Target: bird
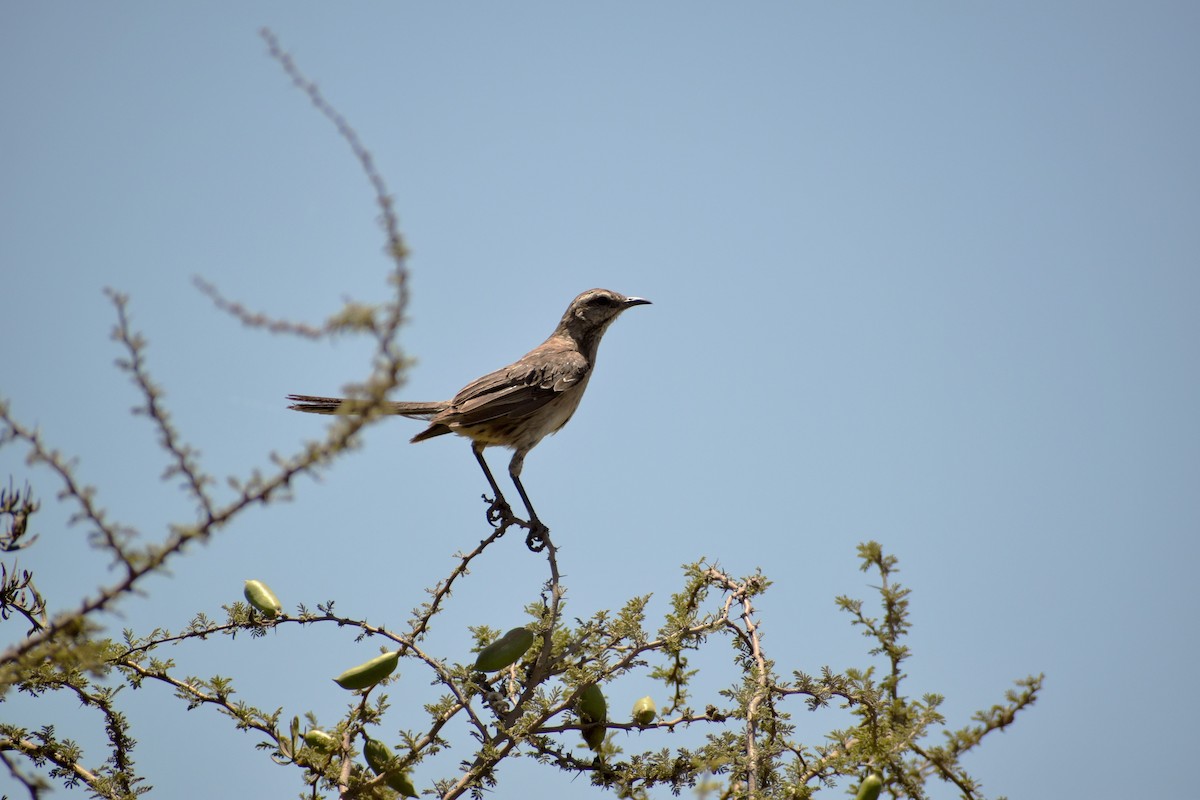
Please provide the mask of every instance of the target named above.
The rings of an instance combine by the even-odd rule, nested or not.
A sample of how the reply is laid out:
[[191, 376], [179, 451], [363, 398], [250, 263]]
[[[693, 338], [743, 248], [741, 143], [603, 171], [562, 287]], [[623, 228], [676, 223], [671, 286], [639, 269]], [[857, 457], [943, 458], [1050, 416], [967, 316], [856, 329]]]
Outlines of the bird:
[[[485, 459], [483, 450], [492, 445], [513, 450], [508, 472], [529, 514], [527, 545], [533, 551], [543, 550], [549, 530], [538, 517], [520, 478], [526, 456], [545, 436], [557, 432], [568, 422], [579, 405], [592, 374], [600, 341], [607, 328], [622, 312], [634, 306], [651, 304], [649, 300], [599, 288], [585, 291], [572, 300], [552, 334], [544, 342], [513, 363], [470, 382], [450, 400], [429, 402], [392, 401], [382, 404], [381, 412], [427, 421], [430, 425], [410, 439], [413, 444], [450, 433], [470, 438], [472, 451], [495, 495], [488, 510], [487, 520], [495, 526], [512, 513]], [[322, 414], [354, 414], [363, 407], [364, 400], [288, 394], [291, 410]]]

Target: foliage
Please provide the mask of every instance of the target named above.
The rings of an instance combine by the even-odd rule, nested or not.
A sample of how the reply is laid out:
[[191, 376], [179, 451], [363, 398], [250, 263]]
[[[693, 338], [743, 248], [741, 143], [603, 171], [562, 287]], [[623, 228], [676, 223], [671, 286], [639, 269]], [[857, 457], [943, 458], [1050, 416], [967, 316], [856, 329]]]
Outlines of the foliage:
[[[871, 771], [881, 773], [892, 797], [923, 798], [931, 778], [953, 783], [965, 798], [982, 797], [960, 758], [1034, 702], [1042, 686], [1042, 676], [1022, 678], [1001, 704], [976, 714], [972, 725], [946, 732], [938, 694], [904, 695], [909, 590], [894, 581], [898, 562], [873, 541], [858, 547], [861, 568], [877, 574], [882, 615], [871, 617], [860, 600], [839, 596], [837, 604], [872, 643], [869, 653], [882, 667], [782, 673], [765, 649], [756, 603], [771, 584], [761, 572], [739, 577], [704, 559], [686, 565], [665, 617], [651, 630], [646, 617], [649, 595], [630, 598], [620, 609], [568, 619], [556, 547], [547, 537], [545, 581], [526, 610], [535, 642], [517, 662], [489, 676], [473, 669], [474, 658], [457, 659], [425, 649], [429, 626], [475, 563], [509, 528], [529, 526], [506, 510], [488, 536], [437, 583], [401, 631], [338, 615], [331, 600], [271, 616], [234, 601], [219, 620], [198, 613], [182, 630], [125, 631], [116, 638], [101, 627], [97, 617], [137, 592], [146, 577], [178, 561], [187, 542], [207, 540], [247, 510], [286, 495], [294, 477], [320, 469], [352, 449], [408, 363], [395, 340], [407, 303], [405, 249], [385, 186], [354, 132], [265, 32], [272, 56], [347, 141], [374, 189], [392, 263], [390, 301], [376, 306], [349, 304], [320, 327], [297, 324], [250, 312], [205, 282], [199, 285], [222, 308], [250, 326], [313, 338], [354, 331], [375, 341], [374, 374], [353, 392], [363, 414], [335, 417], [325, 437], [290, 456], [276, 456], [274, 471], [230, 480], [233, 498], [220, 501], [195, 449], [181, 438], [146, 367], [144, 338], [131, 327], [126, 296], [110, 292], [118, 317], [114, 337], [125, 353], [119, 366], [130, 376], [169, 463], [167, 474], [194, 504], [196, 516], [154, 540], [107, 516], [95, 502], [95, 489], [78, 484], [71, 462], [0, 404], [0, 446], [23, 447], [31, 464], [45, 465], [60, 485], [59, 498], [117, 568], [117, 578], [51, 619], [30, 572], [0, 563], [0, 616], [29, 626], [0, 657], [0, 702], [13, 690], [39, 698], [65, 692], [99, 715], [108, 749], [102, 761], [88, 758], [68, 735], [49, 725], [33, 730], [0, 723], [0, 760], [32, 798], [56, 782], [102, 798], [133, 798], [151, 789], [133, 759], [136, 742], [118, 702], [121, 688], [161, 687], [187, 708], [208, 708], [227, 718], [237, 730], [256, 732], [257, 745], [271, 760], [294, 770], [306, 797], [385, 798], [407, 791], [410, 770], [433, 755], [472, 740], [458, 770], [416, 790], [437, 797], [481, 796], [499, 783], [497, 768], [507, 759], [528, 757], [549, 768], [587, 776], [598, 791], [622, 798], [648, 798], [655, 787], [724, 798], [807, 798], [828, 787], [854, 785]], [[291, 717], [235, 699], [233, 677], [196, 677], [162, 654], [168, 644], [323, 625], [346, 627], [400, 655], [402, 669], [424, 672], [442, 694], [425, 708], [425, 721], [393, 742], [381, 730], [393, 676], [354, 693], [344, 716], [336, 720]], [[636, 722], [596, 705], [606, 686], [631, 673], [662, 682], [666, 705]], [[0, 548], [7, 557], [34, 542], [28, 532], [40, 506], [29, 487], [15, 490], [0, 491]], [[694, 655], [727, 642], [738, 679], [718, 693], [698, 699]], [[818, 744], [796, 739], [793, 697], [812, 713], [835, 707], [849, 710], [857, 724], [828, 732]], [[676, 730], [700, 730], [694, 745], [670, 747], [661, 744]], [[660, 747], [625, 754], [621, 731], [649, 734], [635, 740]], [[479, 627], [473, 631], [480, 650], [501, 632]], [[371, 769], [360, 756], [370, 740], [388, 745], [376, 748]], [[939, 730], [943, 744], [927, 742]]]

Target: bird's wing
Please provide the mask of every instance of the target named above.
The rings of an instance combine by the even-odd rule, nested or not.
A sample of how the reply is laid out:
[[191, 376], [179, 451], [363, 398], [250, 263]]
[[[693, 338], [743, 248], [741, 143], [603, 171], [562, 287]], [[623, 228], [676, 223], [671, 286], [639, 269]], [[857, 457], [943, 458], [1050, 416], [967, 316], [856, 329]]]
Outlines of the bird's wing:
[[533, 354], [505, 368], [481, 377], [467, 386], [452, 400], [449, 408], [434, 418], [434, 422], [467, 426], [485, 422], [502, 417], [511, 420], [523, 419], [535, 413], [563, 392], [577, 385], [586, 378], [589, 367], [587, 360], [576, 351], [559, 351], [547, 357], [533, 358]]

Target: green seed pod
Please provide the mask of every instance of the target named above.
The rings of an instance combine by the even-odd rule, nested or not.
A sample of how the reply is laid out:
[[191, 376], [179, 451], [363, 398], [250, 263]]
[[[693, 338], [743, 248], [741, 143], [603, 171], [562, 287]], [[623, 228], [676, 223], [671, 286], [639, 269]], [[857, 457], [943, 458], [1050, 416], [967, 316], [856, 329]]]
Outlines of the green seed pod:
[[318, 729], [311, 729], [304, 734], [304, 740], [307, 745], [312, 748], [323, 752], [332, 750], [336, 747], [338, 743], [337, 739], [325, 731]]
[[387, 745], [378, 740], [368, 738], [363, 749], [363, 754], [368, 765], [375, 774], [380, 774], [393, 755]]
[[598, 685], [590, 683], [579, 695], [577, 703], [577, 711], [582, 722], [586, 724], [596, 723], [601, 724], [607, 721], [607, 705], [606, 700]]
[[[368, 765], [375, 774], [382, 774], [388, 763], [394, 758], [391, 750], [382, 742], [372, 739], [367, 739], [363, 752]], [[396, 768], [388, 771], [385, 781], [388, 786], [406, 797], [418, 797], [414, 786], [406, 773]]]
[[369, 661], [347, 670], [333, 680], [344, 689], [351, 690], [365, 689], [374, 685], [390, 675], [395, 669], [398, 663], [399, 651], [393, 651], [379, 656]]
[[256, 580], [245, 580], [244, 596], [253, 608], [257, 610], [267, 618], [272, 619], [282, 612], [282, 605], [272, 590], [263, 582]]
[[651, 724], [655, 719], [657, 715], [657, 709], [651, 697], [645, 696], [637, 701], [633, 706], [632, 719], [634, 723], [643, 726]]
[[582, 735], [585, 742], [592, 751], [599, 752], [606, 736], [606, 728], [602, 725], [596, 724], [582, 730]]
[[877, 800], [883, 787], [883, 782], [881, 776], [876, 773], [871, 773], [862, 781], [855, 800]]
[[482, 672], [490, 672], [500, 670], [513, 664], [527, 652], [534, 642], [534, 634], [526, 628], [520, 627], [511, 630], [479, 652], [474, 668]]

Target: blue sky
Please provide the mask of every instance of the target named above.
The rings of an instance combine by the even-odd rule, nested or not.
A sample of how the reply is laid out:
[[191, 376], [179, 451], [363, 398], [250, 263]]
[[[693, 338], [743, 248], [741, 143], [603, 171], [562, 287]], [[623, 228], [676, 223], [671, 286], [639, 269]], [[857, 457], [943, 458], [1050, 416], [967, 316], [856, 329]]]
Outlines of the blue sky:
[[[941, 691], [952, 725], [999, 700], [1014, 678], [1045, 671], [1048, 685], [1039, 704], [965, 762], [989, 796], [1161, 796], [1190, 786], [1196, 603], [1193, 574], [1200, 523], [1200, 263], [1200, 189], [1197, 8], [1193, 3], [854, 3], [460, 4], [247, 2], [235, 4], [0, 5], [0, 268], [3, 272], [4, 397], [55, 446], [73, 454], [110, 513], [154, 536], [190, 515], [187, 500], [168, 483], [148, 425], [127, 415], [136, 393], [114, 368], [106, 285], [126, 292], [178, 425], [217, 476], [248, 469], [318, 433], [323, 421], [284, 410], [287, 392], [332, 393], [366, 373], [369, 350], [362, 342], [308, 344], [248, 331], [214, 309], [190, 282], [201, 274], [250, 307], [320, 321], [346, 297], [381, 298], [387, 268], [371, 192], [344, 145], [268, 57], [256, 31], [266, 24], [363, 137], [390, 186], [413, 254], [407, 350], [418, 360], [400, 397], [438, 399], [541, 342], [575, 293], [597, 285], [650, 298], [608, 332], [587, 397], [571, 425], [528, 457], [524, 483], [561, 546], [571, 613], [582, 617], [652, 591], [655, 614], [679, 583], [678, 564], [706, 556], [741, 574], [761, 565], [775, 583], [761, 604], [767, 645], [781, 670], [862, 667], [868, 644], [833, 607], [834, 595], [872, 596], [853, 555], [856, 542], [876, 538], [901, 559], [901, 580], [914, 591], [909, 692]], [[461, 439], [407, 445], [419, 424], [399, 419], [373, 429], [364, 447], [317, 482], [301, 482], [294, 503], [252, 514], [148, 584], [148, 597], [124, 605], [112, 628], [180, 627], [198, 610], [218, 615], [250, 576], [268, 581], [289, 606], [335, 598], [341, 611], [399, 627], [458, 551], [482, 537], [482, 476]], [[180, 710], [163, 691], [130, 695], [141, 763], [164, 796], [284, 795], [301, 787], [212, 712]], [[185, 673], [236, 675], [244, 700], [335, 720], [347, 699], [326, 679], [371, 654], [339, 632], [290, 630], [272, 637], [174, 648]], [[488, 555], [435, 628], [429, 646], [450, 658], [467, 645], [466, 625], [515, 626], [544, 579], [544, 565], [513, 540]], [[112, 574], [47, 507], [40, 544], [20, 558], [60, 608]], [[524, 763], [504, 768], [500, 795], [597, 797], [590, 787]], [[56, 485], [6, 447], [0, 465], [51, 503]], [[609, 689], [615, 707], [658, 689], [632, 677]], [[815, 738], [846, 719], [796, 710], [802, 729]], [[423, 675], [392, 690], [395, 708], [425, 701]], [[452, 769], [460, 750], [417, 774], [418, 784]], [[29, 723], [31, 706], [11, 698], [0, 717]], [[69, 728], [73, 702], [52, 707]]]

